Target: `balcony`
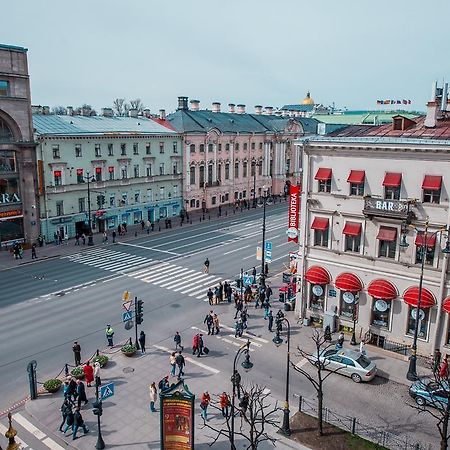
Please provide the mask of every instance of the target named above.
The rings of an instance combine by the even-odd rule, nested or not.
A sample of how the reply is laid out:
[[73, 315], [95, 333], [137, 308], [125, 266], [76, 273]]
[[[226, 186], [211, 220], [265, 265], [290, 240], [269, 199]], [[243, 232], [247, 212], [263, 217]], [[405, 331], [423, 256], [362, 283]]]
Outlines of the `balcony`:
[[371, 218], [375, 216], [380, 217], [385, 217], [409, 221], [413, 218], [414, 214], [411, 210], [411, 205], [415, 203], [410, 200], [395, 200], [378, 198], [366, 197], [364, 200], [364, 205], [363, 214], [368, 217]]
[[205, 183], [205, 187], [216, 187], [220, 186], [220, 181], [209, 181]]

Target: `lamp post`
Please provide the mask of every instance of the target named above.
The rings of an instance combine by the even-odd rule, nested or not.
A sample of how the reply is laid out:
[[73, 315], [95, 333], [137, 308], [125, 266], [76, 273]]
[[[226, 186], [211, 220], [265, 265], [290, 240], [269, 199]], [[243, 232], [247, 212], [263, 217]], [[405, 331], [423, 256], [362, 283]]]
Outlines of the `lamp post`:
[[240, 273], [240, 300], [243, 301], [243, 268], [241, 268]]
[[82, 178], [87, 181], [88, 206], [88, 246], [94, 246], [93, 239], [92, 227], [91, 206], [90, 187], [90, 183], [94, 181], [95, 181], [95, 177], [93, 175], [91, 176], [89, 171], [86, 172], [87, 175]]
[[256, 167], [260, 167], [260, 163], [257, 163], [254, 159], [251, 164], [252, 165], [253, 173], [253, 208], [256, 208], [257, 204], [256, 197]]
[[236, 368], [236, 366], [239, 356], [244, 353], [245, 355], [245, 360], [241, 364], [244, 370], [248, 371], [253, 367], [253, 363], [250, 360], [249, 345], [250, 347], [250, 340], [247, 340], [247, 343], [243, 344], [238, 350], [234, 358], [233, 365], [232, 385], [233, 387], [232, 397], [231, 414], [231, 429], [230, 438], [231, 450], [236, 450], [234, 439], [234, 433], [235, 425], [234, 427], [235, 408], [236, 386], [239, 390], [239, 388], [237, 381], [238, 376], [240, 376]]
[[288, 436], [291, 434], [290, 425], [289, 395], [289, 384], [290, 362], [290, 323], [288, 319], [284, 317], [277, 319], [277, 329], [276, 334], [273, 340], [276, 346], [280, 346], [284, 342], [280, 335], [281, 325], [282, 322], [286, 322], [287, 326], [287, 356], [286, 375], [285, 398], [285, 402], [283, 410], [283, 421], [282, 425], [281, 430], [284, 434]]
[[264, 185], [263, 190], [264, 188], [263, 195], [262, 203], [263, 209], [263, 213], [262, 236], [262, 245], [261, 266], [261, 270], [260, 283], [262, 287], [265, 287], [265, 244], [266, 222], [266, 204], [268, 203], [269, 199]]
[[101, 426], [101, 418], [100, 420], [102, 413], [102, 401], [99, 397], [99, 380], [97, 376], [95, 382], [96, 401], [94, 405], [94, 413], [97, 417], [98, 434], [97, 441], [95, 447], [98, 450], [102, 450], [105, 448], [105, 444], [103, 438], [102, 439]]
[[357, 315], [358, 311], [359, 299], [355, 296], [354, 295], [353, 312], [352, 310], [353, 327], [352, 334], [350, 342], [350, 345], [357, 345], [356, 336], [356, 324], [358, 316]]

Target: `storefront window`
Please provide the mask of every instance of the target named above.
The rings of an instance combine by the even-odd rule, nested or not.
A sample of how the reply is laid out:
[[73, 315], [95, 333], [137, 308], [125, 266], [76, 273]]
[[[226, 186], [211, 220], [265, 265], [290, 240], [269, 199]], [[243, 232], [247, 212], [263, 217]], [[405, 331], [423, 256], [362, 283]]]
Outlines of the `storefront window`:
[[14, 138], [13, 134], [11, 130], [5, 122], [0, 119], [0, 142], [13, 142]]
[[15, 152], [11, 151], [0, 151], [0, 172], [14, 172], [16, 171], [16, 167]]
[[7, 219], [1, 221], [0, 238], [1, 242], [5, 242], [9, 241], [23, 238], [24, 234], [23, 231], [23, 218], [16, 218], [14, 219]]
[[354, 293], [344, 291], [340, 291], [340, 314], [341, 316], [346, 318], [353, 319], [353, 315], [356, 304], [356, 298]]
[[325, 286], [321, 285], [310, 285], [310, 306], [309, 304], [310, 309], [321, 311], [324, 311], [325, 290]]
[[21, 201], [18, 189], [18, 178], [0, 178], [0, 205], [4, 205], [16, 203], [20, 203]]
[[142, 220], [142, 213], [141, 211], [137, 211], [133, 213], [133, 223], [136, 224], [140, 223]]
[[391, 302], [382, 299], [378, 299], [374, 298], [373, 301], [371, 321], [371, 325], [387, 328], [389, 329], [390, 325]]
[[[420, 309], [419, 312], [418, 333], [418, 337], [422, 339], [428, 339], [428, 329], [429, 313], [429, 309]], [[415, 328], [415, 319], [417, 312], [417, 308], [409, 306], [408, 311], [407, 335], [413, 336]]]

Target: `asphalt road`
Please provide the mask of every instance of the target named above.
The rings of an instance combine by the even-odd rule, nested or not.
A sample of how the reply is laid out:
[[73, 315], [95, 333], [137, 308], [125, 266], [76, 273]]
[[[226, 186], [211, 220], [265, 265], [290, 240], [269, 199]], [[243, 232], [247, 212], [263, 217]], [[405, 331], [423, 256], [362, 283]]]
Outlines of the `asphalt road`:
[[[242, 216], [230, 216], [220, 221], [205, 221], [190, 227], [177, 227], [166, 233], [140, 236], [125, 243], [83, 249], [72, 255], [0, 272], [2, 291], [0, 302], [0, 339], [2, 349], [0, 359], [0, 410], [28, 394], [26, 364], [34, 358], [38, 365], [38, 379], [42, 381], [59, 373], [65, 362], [74, 364], [71, 348], [74, 339], [82, 345], [82, 357], [86, 358], [106, 346], [104, 331], [108, 322], [116, 329], [115, 341], [120, 342], [131, 335], [122, 325], [122, 292], [126, 289], [145, 302], [143, 328], [147, 335], [148, 347], [156, 346], [171, 347], [173, 334], [177, 329], [182, 334], [185, 346], [190, 346], [192, 337], [199, 330], [205, 330], [203, 319], [210, 307], [204, 300], [207, 288], [225, 279], [234, 280], [242, 267], [248, 271], [256, 264], [256, 247], [261, 241], [262, 210], [255, 209]], [[436, 438], [435, 424], [425, 415], [418, 416], [416, 411], [404, 405], [408, 398], [407, 387], [379, 379], [372, 383], [358, 385], [341, 376], [333, 375], [327, 381], [326, 405], [331, 409], [359, 417], [362, 423], [380, 426], [394, 433], [409, 434], [411, 439], [434, 443]], [[284, 399], [286, 347], [277, 349], [272, 342], [260, 309], [252, 310], [249, 321], [252, 340], [254, 369], [245, 379], [267, 386], [278, 399]], [[229, 335], [234, 324], [232, 305], [223, 304], [213, 307], [220, 317], [223, 332], [217, 337], [205, 337], [206, 344], [212, 351], [204, 363], [219, 370], [224, 384], [228, 385], [233, 356], [241, 341]], [[281, 272], [287, 260], [286, 254], [295, 248], [286, 241], [287, 203], [268, 207], [266, 239], [273, 242], [273, 262], [270, 267], [271, 273]], [[310, 384], [294, 372], [291, 376], [291, 391], [314, 400], [314, 392]], [[289, 312], [293, 327], [292, 347], [309, 345], [304, 332]], [[203, 261], [207, 256], [211, 262], [209, 276], [202, 273]], [[151, 378], [158, 379], [159, 374], [152, 374]], [[280, 306], [274, 300], [273, 307]]]

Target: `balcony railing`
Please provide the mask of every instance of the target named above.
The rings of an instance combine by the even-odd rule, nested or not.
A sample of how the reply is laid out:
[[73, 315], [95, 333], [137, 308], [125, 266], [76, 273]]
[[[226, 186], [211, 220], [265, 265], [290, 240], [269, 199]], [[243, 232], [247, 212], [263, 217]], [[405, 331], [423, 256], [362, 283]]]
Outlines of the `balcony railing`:
[[407, 220], [411, 219], [413, 214], [411, 210], [411, 206], [412, 202], [409, 200], [396, 200], [368, 197], [364, 198], [364, 205], [363, 214], [366, 216], [371, 217], [375, 216], [395, 218], [403, 220]]

